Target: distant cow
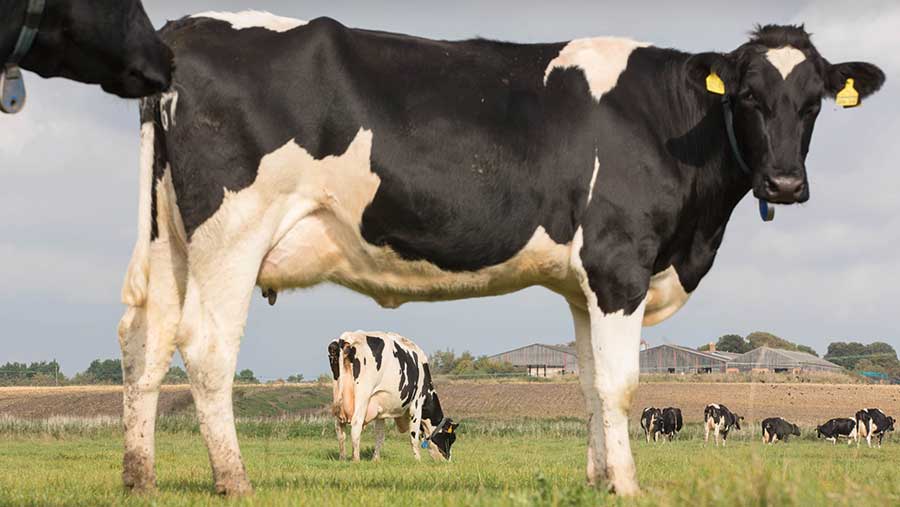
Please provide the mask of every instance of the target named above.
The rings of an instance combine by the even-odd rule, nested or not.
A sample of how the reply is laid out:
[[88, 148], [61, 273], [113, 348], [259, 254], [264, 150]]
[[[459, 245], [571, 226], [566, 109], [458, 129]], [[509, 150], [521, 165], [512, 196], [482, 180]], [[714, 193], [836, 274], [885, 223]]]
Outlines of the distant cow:
[[779, 417], [764, 419], [761, 424], [764, 443], [771, 444], [778, 441], [787, 441], [790, 435], [800, 436], [801, 434], [799, 427]]
[[662, 412], [660, 409], [653, 407], [647, 407], [643, 409], [640, 420], [641, 428], [644, 430], [646, 439], [649, 444], [652, 435], [653, 440], [656, 441], [660, 430], [659, 428], [662, 416]]
[[893, 426], [895, 421], [893, 417], [886, 416], [880, 409], [874, 408], [862, 409], [856, 413], [857, 433], [856, 438], [858, 446], [859, 438], [865, 438], [869, 447], [871, 447], [871, 440], [874, 435], [878, 438], [877, 446], [881, 447], [884, 434], [894, 430]]
[[681, 430], [683, 426], [683, 420], [680, 408], [670, 407], [662, 409], [660, 421], [660, 432], [670, 441], [674, 439]]
[[451, 447], [455, 441], [458, 424], [444, 416], [438, 396], [433, 386], [426, 354], [410, 340], [393, 333], [356, 331], [342, 334], [340, 338], [331, 342], [328, 348], [330, 365], [334, 380], [333, 388], [334, 400], [333, 405], [341, 459], [345, 457], [345, 426], [350, 423], [354, 462], [360, 460], [360, 437], [364, 427], [375, 420], [376, 444], [373, 459], [378, 461], [384, 438], [384, 419], [394, 419], [400, 433], [409, 432], [414, 457], [420, 459], [419, 445], [421, 440], [435, 458], [451, 459]]
[[857, 423], [855, 419], [847, 418], [832, 418], [824, 424], [817, 427], [817, 438], [824, 438], [831, 441], [835, 444], [838, 438], [847, 438], [848, 445], [855, 440], [857, 440]]
[[740, 422], [744, 418], [730, 411], [725, 405], [717, 404], [710, 404], [705, 407], [704, 413], [705, 429], [705, 442], [708, 442], [710, 431], [714, 431], [714, 438], [716, 446], [718, 446], [718, 438], [721, 433], [722, 436], [722, 446], [726, 444], [728, 434], [733, 427], [736, 430], [741, 430]]

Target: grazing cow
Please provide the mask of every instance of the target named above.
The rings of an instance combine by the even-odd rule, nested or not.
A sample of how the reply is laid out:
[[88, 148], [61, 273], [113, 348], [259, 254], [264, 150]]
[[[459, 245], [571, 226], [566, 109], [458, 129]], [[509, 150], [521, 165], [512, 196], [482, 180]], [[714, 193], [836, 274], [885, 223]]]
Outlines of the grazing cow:
[[656, 441], [660, 430], [660, 424], [662, 416], [662, 412], [660, 409], [653, 407], [647, 407], [643, 409], [640, 420], [641, 428], [644, 430], [646, 439], [648, 443], [651, 441], [651, 434], [653, 441]]
[[62, 77], [89, 84], [99, 84], [106, 91], [124, 98], [144, 97], [167, 90], [171, 82], [173, 54], [155, 31], [139, 0], [13, 0], [4, 3], [0, 24], [0, 85], [3, 98], [0, 109], [12, 113], [18, 112], [25, 104], [25, 90], [19, 66], [45, 77]]
[[725, 446], [727, 441], [727, 437], [732, 428], [736, 430], [741, 430], [740, 422], [745, 418], [730, 411], [725, 405], [717, 404], [708, 404], [704, 410], [705, 432], [705, 442], [708, 442], [710, 432], [714, 431], [714, 441], [716, 446], [718, 446], [719, 435], [722, 434], [722, 445]]
[[849, 418], [832, 418], [824, 424], [817, 427], [817, 438], [824, 438], [831, 441], [835, 444], [838, 438], [847, 438], [848, 445], [856, 439], [858, 446], [857, 433], [857, 420]]
[[661, 433], [671, 442], [681, 430], [683, 426], [682, 411], [678, 408], [670, 407], [662, 409], [659, 425]]
[[799, 427], [779, 417], [764, 419], [761, 424], [763, 439], [763, 443], [771, 444], [780, 440], [787, 442], [789, 435], [799, 436], [801, 435]]
[[384, 419], [393, 419], [400, 433], [409, 432], [415, 459], [420, 459], [419, 445], [422, 441], [431, 451], [432, 456], [451, 460], [451, 447], [455, 441], [458, 424], [444, 414], [437, 394], [434, 389], [426, 354], [412, 341], [393, 333], [355, 331], [345, 333], [329, 344], [328, 350], [331, 369], [334, 378], [333, 405], [341, 459], [345, 458], [345, 426], [350, 423], [354, 462], [360, 460], [360, 436], [365, 426], [375, 421], [376, 442], [373, 460], [379, 460], [384, 438]]
[[858, 447], [860, 438], [865, 438], [869, 447], [871, 447], [871, 440], [873, 436], [878, 437], [877, 446], [880, 448], [885, 433], [893, 431], [895, 420], [893, 417], [886, 416], [884, 412], [877, 408], [869, 408], [861, 410], [856, 413], [857, 432], [856, 439]]
[[628, 496], [639, 492], [628, 433], [628, 412], [638, 382], [640, 329], [668, 318], [685, 303], [712, 265], [732, 211], [746, 193], [783, 205], [809, 199], [804, 161], [821, 99], [836, 97], [852, 78], [858, 97], [866, 98], [882, 85], [884, 73], [868, 63], [832, 64], [820, 56], [802, 27], [765, 26], [734, 52], [691, 54], [624, 39], [603, 37], [548, 44], [516, 44], [479, 39], [451, 42], [346, 27], [328, 17], [305, 22], [254, 12], [234, 14], [211, 12], [172, 22], [160, 31], [178, 61], [172, 92], [144, 100], [138, 238], [122, 291], [128, 309], [119, 325], [125, 374], [125, 484], [139, 488], [153, 487], [153, 426], [158, 388], [176, 344], [189, 370], [201, 428], [219, 492], [250, 492], [233, 423], [230, 386], [254, 286], [274, 303], [278, 292], [328, 282], [351, 288], [392, 309], [410, 301], [437, 301], [505, 294], [539, 284], [567, 298], [574, 320], [582, 391], [589, 415], [588, 480]]

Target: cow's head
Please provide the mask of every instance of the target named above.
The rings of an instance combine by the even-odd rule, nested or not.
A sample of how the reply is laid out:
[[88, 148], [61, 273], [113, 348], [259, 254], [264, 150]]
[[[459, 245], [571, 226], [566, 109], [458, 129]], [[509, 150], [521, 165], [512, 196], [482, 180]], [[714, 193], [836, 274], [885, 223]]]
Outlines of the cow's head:
[[741, 426], [740, 424], [744, 419], [744, 417], [734, 413], [734, 426], [736, 430], [741, 430]]
[[707, 78], [714, 72], [724, 83], [725, 92], [733, 104], [735, 132], [740, 153], [752, 172], [752, 188], [755, 197], [774, 203], [785, 204], [801, 203], [808, 200], [810, 195], [805, 162], [817, 116], [824, 98], [834, 98], [852, 82], [860, 100], [877, 91], [886, 79], [884, 73], [873, 64], [861, 62], [832, 64], [820, 55], [802, 26], [782, 26], [769, 25], [757, 28], [749, 42], [730, 53], [702, 53], [689, 58], [687, 74], [693, 85], [707, 89]]
[[886, 426], [883, 431], [885, 432], [894, 431], [894, 423], [897, 421], [892, 417], [887, 417], [886, 420]]
[[173, 53], [158, 36], [139, 0], [47, 0], [39, 32], [32, 49], [22, 62], [22, 66], [44, 77], [62, 77], [89, 84], [99, 84], [106, 91], [124, 98], [137, 98], [164, 91], [170, 87], [173, 65]]
[[445, 418], [435, 430], [430, 439], [440, 453], [443, 458], [449, 461], [451, 460], [451, 448], [457, 437], [456, 431], [460, 423], [455, 423], [449, 418]]
[[824, 435], [822, 431], [822, 426], [820, 425], [819, 424], [816, 428], [816, 438], [822, 438]]
[[792, 424], [791, 427], [792, 427], [792, 431], [791, 434], [796, 436], [800, 436], [801, 434], [801, 432], [799, 426], [795, 424]]

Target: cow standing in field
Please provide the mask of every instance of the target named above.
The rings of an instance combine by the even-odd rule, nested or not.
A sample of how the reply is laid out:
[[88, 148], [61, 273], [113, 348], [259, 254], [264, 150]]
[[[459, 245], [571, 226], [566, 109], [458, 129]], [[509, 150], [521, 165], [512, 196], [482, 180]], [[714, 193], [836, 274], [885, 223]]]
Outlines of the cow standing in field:
[[868, 447], [871, 447], [871, 441], [873, 436], [878, 438], [877, 445], [880, 449], [885, 434], [894, 430], [895, 419], [886, 415], [883, 411], [877, 408], [870, 408], [861, 410], [856, 413], [857, 432], [856, 437], [858, 447], [860, 438], [865, 438], [867, 442]]
[[717, 447], [720, 433], [722, 437], [722, 445], [725, 446], [727, 442], [727, 437], [732, 428], [736, 430], [741, 430], [740, 423], [744, 418], [730, 411], [725, 405], [717, 404], [710, 404], [705, 407], [704, 412], [705, 440], [707, 444], [711, 430], [714, 434], [714, 442]]
[[14, 0], [4, 2], [0, 22], [0, 89], [3, 95], [0, 110], [17, 113], [25, 104], [24, 86], [19, 67], [32, 71], [45, 78], [62, 77], [89, 84], [99, 84], [106, 91], [124, 98], [141, 97], [166, 91], [171, 81], [173, 54], [156, 33], [139, 0]]
[[426, 354], [411, 341], [394, 333], [368, 332], [358, 331], [345, 333], [329, 344], [328, 350], [331, 369], [334, 378], [333, 405], [341, 459], [345, 459], [345, 426], [350, 425], [354, 461], [359, 461], [361, 432], [367, 424], [375, 422], [376, 442], [373, 459], [379, 461], [384, 439], [384, 419], [393, 419], [400, 433], [409, 433], [414, 457], [420, 459], [419, 444], [423, 441], [434, 457], [451, 460], [451, 447], [455, 441], [458, 424], [444, 414], [437, 394], [433, 386]]
[[838, 438], [846, 438], [849, 446], [855, 439], [858, 446], [857, 431], [857, 420], [849, 418], [832, 418], [824, 424], [817, 427], [817, 438], [824, 438], [833, 442], [833, 446], [837, 442]]
[[667, 407], [661, 410], [661, 415], [659, 422], [660, 433], [666, 437], [670, 442], [676, 437], [683, 427], [682, 411], [678, 408], [672, 407]]
[[230, 389], [253, 288], [259, 286], [272, 303], [279, 292], [329, 282], [354, 289], [390, 309], [411, 301], [436, 301], [506, 294], [539, 284], [566, 298], [574, 320], [581, 384], [589, 418], [587, 480], [628, 496], [639, 492], [628, 433], [628, 411], [638, 381], [640, 329], [668, 318], [683, 305], [713, 264], [732, 210], [749, 191], [770, 203], [806, 202], [810, 194], [804, 162], [822, 99], [834, 97], [853, 80], [859, 101], [881, 88], [884, 73], [867, 62], [833, 64], [820, 56], [802, 27], [765, 26], [734, 52], [692, 54], [625, 39], [604, 37], [545, 44], [516, 44], [479, 39], [451, 42], [346, 27], [328, 17], [304, 22], [256, 12], [206, 13], [170, 23], [160, 31], [178, 61], [171, 92], [143, 101], [140, 216], [138, 237], [122, 293], [128, 308], [119, 326], [125, 375], [125, 483], [140, 490], [154, 487], [153, 425], [159, 386], [177, 345], [189, 371], [202, 434], [208, 448], [217, 490], [234, 495], [251, 491], [234, 428]]
[[651, 435], [654, 442], [657, 440], [660, 429], [659, 424], [662, 416], [662, 412], [660, 409], [653, 407], [647, 407], [643, 409], [640, 419], [641, 428], [644, 430], [646, 439], [648, 443], [651, 441]]
[[770, 444], [780, 441], [786, 442], [790, 435], [799, 436], [801, 435], [799, 427], [779, 417], [767, 418], [761, 422], [761, 426], [763, 438], [763, 443]]

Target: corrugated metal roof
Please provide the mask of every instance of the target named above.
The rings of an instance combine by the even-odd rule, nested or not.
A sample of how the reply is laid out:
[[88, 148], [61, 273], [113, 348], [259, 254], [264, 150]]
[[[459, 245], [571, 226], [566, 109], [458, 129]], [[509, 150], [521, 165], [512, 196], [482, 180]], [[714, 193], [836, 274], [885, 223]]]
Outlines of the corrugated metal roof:
[[734, 358], [730, 361], [737, 364], [764, 364], [775, 365], [780, 364], [788, 366], [791, 365], [814, 365], [826, 368], [840, 369], [840, 366], [831, 362], [804, 352], [770, 348], [768, 347], [760, 347]]
[[644, 352], [656, 350], [665, 347], [671, 348], [686, 352], [695, 355], [711, 359], [717, 361], [724, 362], [728, 360], [728, 357], [717, 356], [712, 353], [703, 351], [703, 352], [695, 350], [691, 348], [681, 346], [672, 344], [664, 344], [659, 346], [646, 349]]

